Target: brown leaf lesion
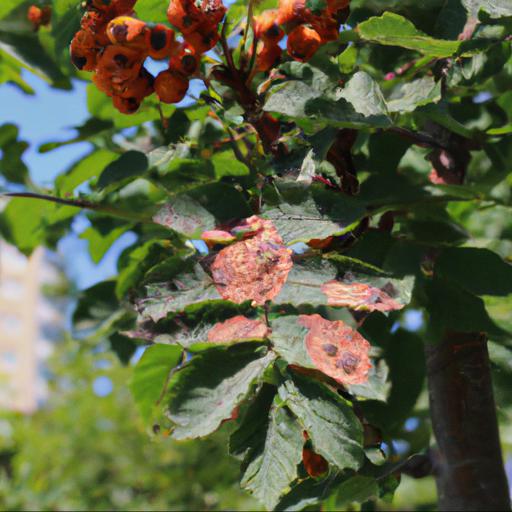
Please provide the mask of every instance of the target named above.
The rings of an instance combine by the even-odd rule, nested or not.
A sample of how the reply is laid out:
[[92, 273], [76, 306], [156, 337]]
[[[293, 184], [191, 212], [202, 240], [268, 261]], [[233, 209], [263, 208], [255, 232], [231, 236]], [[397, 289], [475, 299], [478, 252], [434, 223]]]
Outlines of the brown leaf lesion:
[[347, 307], [356, 311], [374, 311], [387, 312], [401, 309], [405, 306], [390, 296], [391, 290], [381, 289], [363, 283], [332, 280], [323, 284], [320, 290], [327, 296], [327, 305], [335, 307]]
[[231, 233], [242, 239], [222, 249], [216, 256], [210, 268], [215, 285], [222, 298], [236, 303], [240, 303], [250, 300], [253, 305], [263, 305], [277, 296], [284, 284], [293, 265], [292, 258], [292, 251], [286, 248], [282, 239], [271, 221], [252, 216], [231, 230]]
[[363, 336], [342, 321], [329, 321], [317, 314], [312, 315], [300, 315], [299, 320], [300, 324], [309, 329], [305, 339], [306, 350], [316, 368], [342, 385], [362, 384], [368, 380], [368, 374], [372, 365], [369, 358], [370, 344]]
[[219, 322], [212, 327], [208, 333], [208, 341], [212, 343], [227, 343], [254, 340], [264, 340], [270, 334], [270, 330], [266, 324], [262, 321], [257, 319], [250, 319], [242, 315], [239, 315], [223, 322]]

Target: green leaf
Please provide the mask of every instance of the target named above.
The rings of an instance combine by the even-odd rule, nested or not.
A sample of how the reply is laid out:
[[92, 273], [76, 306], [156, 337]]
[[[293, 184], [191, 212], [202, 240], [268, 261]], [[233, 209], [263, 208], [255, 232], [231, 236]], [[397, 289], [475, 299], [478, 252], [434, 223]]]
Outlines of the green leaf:
[[512, 293], [512, 266], [496, 254], [486, 249], [463, 247], [465, 248], [453, 248], [445, 249], [441, 255], [436, 261], [435, 270], [437, 276], [455, 283], [471, 293], [478, 295], [486, 295], [505, 296]]
[[51, 30], [55, 43], [55, 50], [58, 56], [69, 58], [68, 48], [75, 33], [79, 30], [82, 13], [80, 7], [75, 0], [53, 0], [52, 11]]
[[239, 427], [231, 435], [229, 441], [229, 454], [242, 460], [250, 454], [251, 450], [264, 444], [268, 423], [268, 416], [277, 391], [275, 387], [268, 384], [263, 384], [255, 399], [251, 403], [243, 417]]
[[448, 57], [454, 55], [459, 50], [460, 42], [435, 39], [422, 32], [417, 29], [412, 22], [397, 14], [389, 12], [385, 12], [381, 17], [373, 17], [359, 24], [357, 30], [362, 39], [379, 44], [391, 46], [397, 46], [417, 51], [426, 55], [434, 57]]
[[379, 497], [379, 486], [376, 479], [372, 477], [360, 475], [355, 475], [341, 483], [337, 489], [335, 500], [337, 510], [349, 510], [354, 503], [364, 503], [372, 499], [375, 500]]
[[118, 299], [122, 299], [128, 292], [131, 289], [138, 285], [144, 276], [145, 272], [156, 264], [169, 256], [170, 250], [170, 245], [168, 241], [151, 239], [149, 241], [130, 250], [125, 257], [122, 266], [118, 264], [119, 272], [116, 285], [116, 294]]
[[[403, 422], [409, 417], [423, 389], [426, 372], [423, 340], [415, 334], [400, 329], [386, 342], [385, 357], [389, 366], [391, 381], [391, 389], [386, 404], [371, 402], [362, 402], [361, 405], [368, 420], [373, 424], [383, 429], [387, 434], [402, 427]], [[377, 336], [383, 338], [379, 329]]]
[[211, 279], [205, 272], [200, 265], [196, 265], [191, 272], [179, 275], [174, 287], [173, 283], [156, 285], [148, 287], [147, 297], [138, 301], [138, 309], [141, 317], [147, 319], [149, 318], [156, 322], [164, 318], [171, 313], [176, 313], [189, 310], [202, 305], [205, 305], [212, 301], [222, 300]]
[[282, 238], [286, 244], [293, 244], [297, 242], [308, 242], [312, 239], [324, 239], [330, 236], [344, 234], [353, 229], [366, 214], [365, 205], [356, 199], [348, 197], [340, 198], [339, 193], [328, 191], [322, 186], [313, 185], [309, 187], [301, 183], [288, 184], [288, 192], [284, 200], [276, 206], [270, 205], [264, 209], [263, 217], [272, 220]]
[[345, 479], [341, 474], [334, 473], [322, 479], [309, 478], [299, 481], [280, 501], [275, 508], [275, 510], [286, 512], [292, 512], [304, 510], [326, 499], [335, 491], [337, 486]]
[[218, 180], [225, 176], [245, 176], [249, 174], [249, 169], [245, 164], [236, 159], [232, 151], [225, 151], [214, 154], [211, 160], [215, 169], [215, 174]]
[[387, 402], [390, 389], [390, 383], [388, 382], [389, 368], [384, 360], [380, 360], [377, 362], [375, 361], [368, 374], [368, 380], [363, 384], [356, 384], [347, 386], [348, 391], [354, 396], [361, 400], [369, 400], [383, 402]]
[[428, 301], [427, 306], [430, 317], [428, 325], [431, 337], [435, 340], [439, 340], [447, 328], [461, 332], [486, 332], [494, 339], [500, 339], [507, 334], [493, 322], [485, 309], [484, 302], [478, 297], [460, 288], [451, 281], [436, 276], [431, 282], [426, 284], [426, 293]]
[[304, 341], [309, 330], [298, 321], [299, 316], [281, 316], [271, 321], [271, 339], [274, 351], [280, 356], [289, 364], [297, 365], [306, 368], [315, 368], [313, 363], [307, 352]]
[[58, 205], [54, 203], [27, 198], [15, 198], [10, 200], [7, 206], [0, 214], [0, 229], [2, 236], [17, 247], [24, 254], [29, 255], [38, 245], [47, 244], [53, 247], [63, 234], [63, 232], [74, 215], [80, 212], [79, 208]]
[[202, 184], [214, 181], [215, 177], [215, 170], [210, 160], [190, 159], [182, 159], [176, 158], [171, 160], [165, 168], [160, 167], [157, 173], [156, 184], [162, 186], [168, 191], [174, 194], [184, 191]]
[[165, 390], [165, 385], [169, 377], [171, 371], [179, 364], [182, 354], [182, 347], [160, 344], [147, 347], [134, 369], [130, 386], [133, 396], [142, 416], [147, 423], [151, 418], [152, 412], [157, 402], [162, 397]]
[[0, 19], [1, 19], [5, 18], [8, 14], [18, 7], [24, 4], [28, 0], [3, 0], [1, 4], [0, 5]]
[[201, 234], [205, 231], [213, 229], [216, 224], [214, 216], [188, 195], [180, 195], [173, 198], [163, 205], [153, 217], [153, 221], [157, 223], [192, 239], [199, 239]]
[[161, 0], [138, 0], [136, 5], [137, 13], [138, 17], [143, 20], [147, 22], [160, 23], [168, 23], [166, 15], [166, 9], [162, 8], [162, 4]]
[[287, 380], [279, 389], [279, 396], [297, 417], [302, 426], [308, 433], [312, 442], [314, 451], [320, 454], [330, 463], [340, 469], [352, 469], [357, 470], [362, 464], [364, 459], [363, 442], [363, 430], [361, 425], [349, 403], [323, 385], [297, 376], [291, 380]]
[[424, 77], [410, 82], [401, 84], [393, 90], [391, 95], [387, 101], [387, 105], [389, 112], [396, 112], [401, 113], [414, 111], [417, 107], [425, 105], [429, 103], [436, 103], [441, 100], [441, 86], [440, 82], [436, 82], [432, 77]]
[[254, 214], [242, 192], [231, 185], [221, 182], [217, 182], [198, 187], [191, 190], [186, 193], [199, 203], [203, 207], [211, 213], [220, 224], [249, 217]]
[[145, 154], [138, 151], [130, 150], [123, 154], [116, 160], [107, 165], [99, 177], [97, 184], [97, 188], [106, 192], [111, 190], [115, 187], [118, 187], [144, 174], [148, 168], [148, 160]]
[[383, 95], [377, 82], [368, 74], [362, 71], [357, 71], [351, 78], [339, 95], [352, 105], [357, 113], [361, 114], [365, 117], [372, 117], [387, 116], [387, 106]]
[[168, 416], [176, 425], [172, 436], [179, 440], [203, 437], [217, 430], [223, 421], [230, 418], [235, 408], [241, 403], [275, 357], [271, 352], [261, 357], [261, 351], [250, 344], [242, 344], [228, 348], [214, 348], [197, 355], [174, 375], [171, 381], [169, 395]]
[[266, 432], [261, 438], [261, 442], [252, 447], [250, 454], [246, 460], [241, 485], [245, 489], [250, 492], [263, 503], [268, 510], [272, 510], [277, 504], [280, 498], [290, 487], [292, 483], [298, 476], [297, 467], [302, 458], [302, 450], [304, 442], [302, 435], [302, 429], [292, 416], [289, 411], [275, 400], [269, 416]]
[[60, 195], [65, 196], [74, 192], [77, 187], [90, 179], [100, 175], [107, 165], [115, 161], [119, 155], [111, 151], [104, 149], [98, 149], [82, 158], [70, 167], [67, 171], [56, 178], [55, 183], [57, 189]]
[[0, 49], [0, 84], [9, 83], [16, 86], [24, 93], [28, 95], [33, 95], [34, 91], [22, 77], [22, 65], [14, 58]]
[[29, 171], [22, 159], [23, 154], [27, 150], [29, 146], [27, 142], [18, 140], [19, 129], [14, 125], [9, 123], [0, 126], [0, 150], [1, 154], [0, 165], [0, 173], [10, 182], [18, 184], [25, 184], [29, 182]]
[[110, 217], [101, 217], [92, 219], [93, 225], [80, 234], [80, 238], [89, 241], [89, 253], [93, 262], [97, 264], [101, 261], [108, 250], [117, 239], [131, 227], [131, 225]]

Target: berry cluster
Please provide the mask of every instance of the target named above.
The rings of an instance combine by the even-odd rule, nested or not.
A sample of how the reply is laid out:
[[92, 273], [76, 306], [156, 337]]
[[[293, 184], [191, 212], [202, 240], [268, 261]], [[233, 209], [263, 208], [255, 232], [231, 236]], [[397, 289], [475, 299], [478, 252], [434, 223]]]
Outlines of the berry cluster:
[[322, 45], [328, 42], [337, 40], [341, 23], [340, 18], [342, 11], [348, 7], [350, 0], [327, 0], [325, 9], [318, 12], [314, 12], [307, 8], [306, 0], [279, 0], [279, 8], [265, 11], [253, 19], [253, 26], [254, 36], [257, 41], [256, 52], [256, 70], [261, 71], [267, 71], [280, 61], [282, 52], [279, 43], [286, 33], [287, 37], [287, 51], [290, 57], [296, 60], [304, 62], [310, 59]]
[[43, 6], [31, 5], [28, 10], [27, 15], [27, 19], [32, 25], [35, 31], [39, 30], [40, 27], [49, 25], [51, 20], [51, 6]]
[[[163, 103], [177, 103], [183, 99], [188, 90], [190, 77], [198, 72], [201, 54], [213, 47], [219, 39], [218, 26], [226, 11], [221, 0], [203, 0], [199, 3], [188, 0], [171, 0], [168, 11], [168, 19], [173, 26], [183, 33], [183, 41], [176, 40], [175, 31], [162, 24], [150, 24], [136, 18], [133, 10], [137, 0], [87, 0], [87, 9], [81, 21], [81, 28], [75, 35], [70, 48], [72, 62], [79, 70], [94, 71], [93, 81], [97, 87], [111, 98], [115, 107], [122, 113], [131, 114], [137, 111], [143, 99], [154, 92]], [[169, 59], [169, 67], [154, 77], [143, 65], [147, 57], [159, 60]]]
[[[129, 114], [136, 112], [144, 98], [155, 92], [163, 103], [176, 103], [182, 100], [189, 88], [189, 79], [198, 73], [201, 56], [216, 45], [220, 38], [219, 26], [225, 15], [226, 9], [221, 0], [170, 0], [167, 12], [168, 21], [182, 36], [178, 41], [174, 30], [162, 24], [150, 24], [136, 18], [133, 10], [137, 0], [86, 0], [86, 10], [81, 22], [81, 27], [71, 43], [71, 60], [79, 70], [94, 71], [93, 81], [97, 87], [111, 98], [115, 107], [122, 113]], [[321, 45], [337, 39], [341, 23], [350, 0], [326, 0], [325, 8], [315, 12], [307, 7], [306, 0], [279, 0], [279, 8], [265, 11], [253, 18], [254, 43], [249, 53], [255, 71], [266, 72], [280, 61], [282, 52], [279, 43], [287, 33], [287, 52], [291, 58], [301, 61], [308, 61]], [[159, 60], [169, 59], [169, 67], [154, 78], [143, 65], [147, 57]]]

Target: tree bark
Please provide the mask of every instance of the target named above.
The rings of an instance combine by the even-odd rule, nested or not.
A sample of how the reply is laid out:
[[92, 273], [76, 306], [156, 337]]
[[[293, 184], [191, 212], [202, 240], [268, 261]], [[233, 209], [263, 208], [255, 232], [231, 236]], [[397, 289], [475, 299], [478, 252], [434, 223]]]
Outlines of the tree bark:
[[448, 332], [439, 344], [426, 346], [428, 381], [431, 419], [438, 449], [434, 466], [439, 499], [439, 511], [473, 511], [510, 510], [509, 488], [503, 464], [492, 384], [486, 337], [479, 333], [460, 333]]

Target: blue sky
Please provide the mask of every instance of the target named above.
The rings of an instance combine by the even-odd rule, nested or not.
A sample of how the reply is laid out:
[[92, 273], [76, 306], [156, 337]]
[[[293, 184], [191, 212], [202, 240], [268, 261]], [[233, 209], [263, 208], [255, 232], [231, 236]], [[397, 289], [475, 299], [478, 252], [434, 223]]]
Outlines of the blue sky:
[[[20, 130], [20, 138], [30, 143], [30, 147], [24, 155], [24, 160], [30, 170], [32, 178], [37, 184], [50, 186], [55, 176], [63, 172], [75, 161], [90, 151], [90, 144], [83, 143], [66, 146], [41, 155], [37, 149], [43, 143], [53, 141], [66, 140], [72, 137], [75, 133], [72, 127], [83, 123], [88, 117], [86, 105], [86, 86], [84, 82], [75, 81], [73, 91], [63, 91], [49, 87], [44, 81], [29, 73], [24, 73], [23, 77], [37, 93], [33, 96], [26, 95], [17, 88], [8, 84], [0, 86], [0, 125], [9, 122], [16, 124]], [[87, 227], [86, 219], [79, 219], [74, 226], [75, 234], [66, 237], [59, 245], [58, 252], [62, 258], [67, 272], [81, 290], [116, 273], [115, 266], [119, 252], [132, 242], [133, 238], [128, 234], [115, 244], [99, 265], [94, 265], [88, 255], [86, 242], [78, 238], [77, 234]]]

